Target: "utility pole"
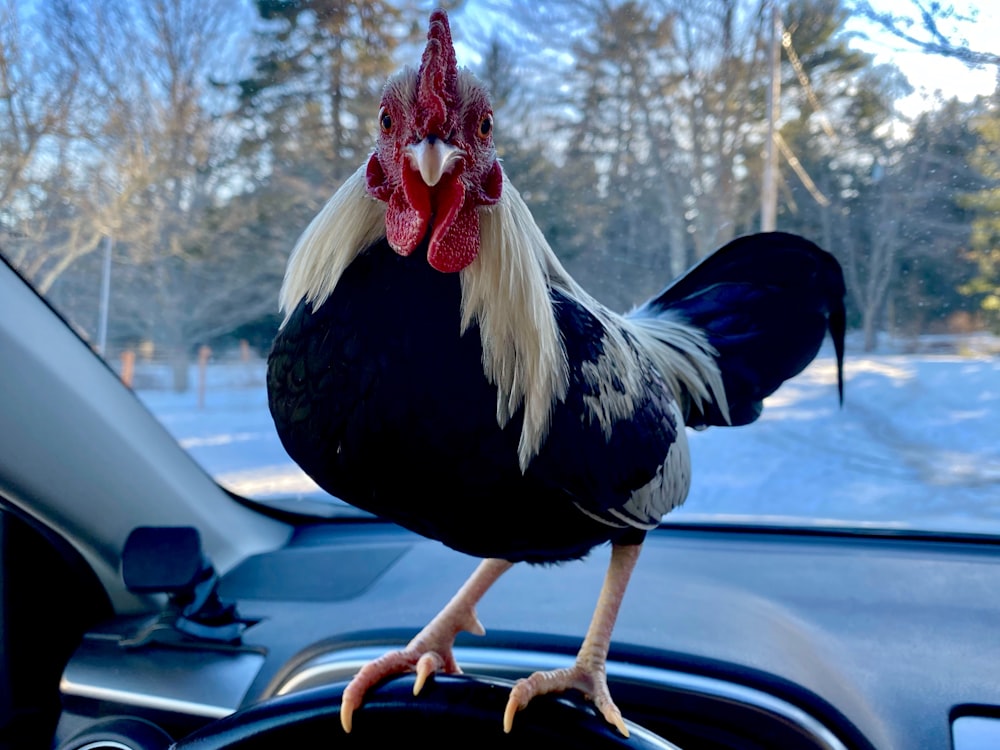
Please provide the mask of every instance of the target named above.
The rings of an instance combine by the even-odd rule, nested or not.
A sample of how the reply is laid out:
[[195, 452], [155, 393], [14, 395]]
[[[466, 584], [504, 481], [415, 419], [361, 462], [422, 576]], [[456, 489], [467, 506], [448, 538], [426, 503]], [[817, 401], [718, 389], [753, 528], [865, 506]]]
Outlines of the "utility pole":
[[110, 294], [111, 264], [113, 245], [113, 240], [109, 234], [105, 239], [99, 308], [99, 317], [97, 349], [100, 356], [106, 356], [106, 347]]
[[768, 125], [761, 197], [761, 231], [767, 232], [776, 230], [778, 159], [778, 152], [776, 141], [781, 83], [780, 69], [781, 55], [781, 22], [776, 0], [771, 0], [770, 4], [771, 16], [770, 53], [770, 90], [767, 102], [767, 117]]

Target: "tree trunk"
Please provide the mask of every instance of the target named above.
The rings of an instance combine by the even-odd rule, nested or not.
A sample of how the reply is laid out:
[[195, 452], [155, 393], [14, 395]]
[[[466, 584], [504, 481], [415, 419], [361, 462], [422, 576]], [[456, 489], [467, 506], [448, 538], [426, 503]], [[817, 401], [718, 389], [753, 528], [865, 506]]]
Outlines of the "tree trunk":
[[190, 387], [189, 366], [188, 356], [183, 348], [178, 347], [171, 350], [169, 357], [169, 361], [172, 373], [172, 388], [175, 393], [182, 393], [188, 391]]
[[864, 353], [871, 353], [876, 349], [878, 341], [877, 321], [878, 317], [875, 306], [865, 306], [862, 311], [863, 349]]

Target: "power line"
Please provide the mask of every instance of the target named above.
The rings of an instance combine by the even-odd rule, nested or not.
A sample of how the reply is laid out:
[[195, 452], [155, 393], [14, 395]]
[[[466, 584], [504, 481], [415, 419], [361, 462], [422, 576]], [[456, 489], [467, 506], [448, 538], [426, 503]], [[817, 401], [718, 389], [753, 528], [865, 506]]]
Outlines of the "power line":
[[809, 78], [799, 57], [792, 43], [791, 33], [779, 22], [781, 33], [781, 43], [802, 87], [811, 106], [820, 119], [820, 124], [826, 134], [836, 144], [839, 140], [825, 111], [819, 101], [811, 85]]
[[830, 200], [821, 192], [790, 148], [779, 133], [775, 132], [774, 136], [776, 145], [784, 158], [796, 173], [799, 178], [817, 203], [825, 207], [830, 204]]

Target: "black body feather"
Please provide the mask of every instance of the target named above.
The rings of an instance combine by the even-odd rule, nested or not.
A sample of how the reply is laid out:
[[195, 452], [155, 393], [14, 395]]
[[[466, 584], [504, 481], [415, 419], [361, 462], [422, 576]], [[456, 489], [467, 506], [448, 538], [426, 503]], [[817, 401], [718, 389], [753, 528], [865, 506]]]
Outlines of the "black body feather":
[[302, 301], [274, 341], [268, 368], [269, 405], [280, 437], [290, 456], [325, 490], [346, 501], [469, 554], [520, 561], [551, 562], [582, 557], [594, 546], [608, 540], [642, 539], [636, 528], [613, 528], [578, 511], [576, 503], [595, 511], [625, 505], [633, 490], [651, 478], [679, 428], [669, 420], [667, 392], [655, 387], [634, 422], [622, 423], [608, 442], [597, 423], [584, 420], [583, 399], [594, 390], [581, 372], [583, 364], [601, 355], [601, 325], [569, 298], [557, 297], [557, 316], [572, 363], [570, 385], [565, 401], [556, 405], [545, 445], [522, 475], [517, 453], [522, 416], [520, 411], [501, 429], [496, 422], [496, 389], [484, 375], [479, 331], [474, 326], [460, 336], [460, 284], [458, 274], [442, 274], [428, 266], [425, 246], [409, 257], [400, 257], [383, 241], [364, 252], [350, 265], [331, 297], [317, 311]]
[[[439, 273], [427, 265], [426, 244], [408, 257], [397, 255], [383, 239], [357, 257], [347, 268], [330, 297], [317, 309], [301, 301], [275, 339], [268, 366], [269, 403], [278, 433], [288, 453], [325, 491], [466, 553], [517, 561], [552, 562], [577, 558], [604, 541], [639, 543], [645, 532], [621, 520], [636, 492], [665, 472], [665, 457], [675, 447], [687, 457], [674, 397], [687, 405], [692, 426], [724, 423], [716, 403], [694, 409], [683, 394], [672, 394], [626, 323], [618, 338], [637, 356], [639, 373], [615, 371], [595, 383], [592, 366], [603, 358], [607, 375], [606, 324], [567, 292], [549, 290], [569, 366], [569, 385], [564, 399], [555, 402], [544, 442], [523, 473], [517, 457], [523, 414], [520, 410], [501, 428], [497, 421], [497, 389], [484, 374], [480, 331], [474, 326], [460, 334], [461, 285], [459, 275]], [[735, 424], [754, 420], [762, 399], [812, 360], [829, 326], [840, 358], [843, 350], [843, 281], [836, 260], [803, 239], [778, 234], [737, 239], [633, 313], [633, 317], [677, 316], [704, 330], [716, 349]], [[625, 398], [631, 416], [602, 424], [588, 403], [610, 396]], [[688, 489], [685, 478], [674, 502], [681, 502]]]

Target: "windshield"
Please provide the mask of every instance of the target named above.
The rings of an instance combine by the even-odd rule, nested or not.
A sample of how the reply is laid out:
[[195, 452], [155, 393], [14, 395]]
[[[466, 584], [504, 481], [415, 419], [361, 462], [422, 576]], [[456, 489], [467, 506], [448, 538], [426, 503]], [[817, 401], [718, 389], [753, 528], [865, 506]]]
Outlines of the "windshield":
[[[837, 404], [835, 360], [829, 342], [812, 365], [767, 400], [762, 417], [751, 426], [691, 432], [693, 483], [687, 503], [670, 520], [890, 527], [996, 533], [1000, 528], [1000, 95], [997, 84], [1000, 13], [986, 0], [953, 6], [912, 2], [677, 0], [638, 2], [482, 2], [448, 3], [460, 63], [476, 72], [492, 91], [497, 148], [507, 174], [568, 271], [599, 300], [622, 312], [641, 302], [712, 250], [735, 236], [771, 228], [802, 234], [836, 255], [846, 271], [848, 327], [844, 407]], [[365, 161], [374, 146], [382, 82], [400, 65], [418, 65], [428, 8], [412, 2], [133, 0], [5, 1], [0, 14], [0, 252], [61, 312], [195, 458], [227, 489], [256, 500], [331, 500], [286, 456], [267, 410], [266, 355], [279, 323], [278, 290], [293, 242], [335, 189]]]

